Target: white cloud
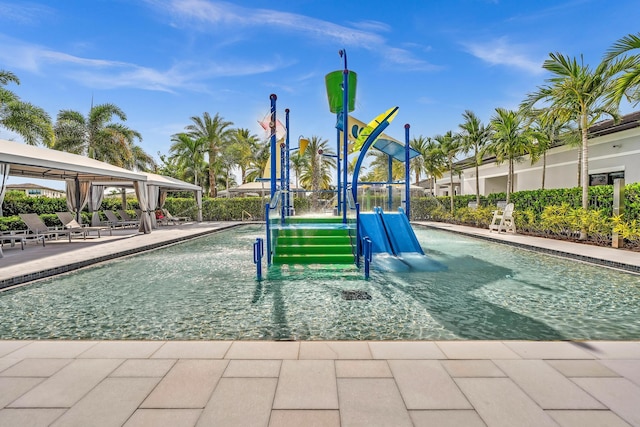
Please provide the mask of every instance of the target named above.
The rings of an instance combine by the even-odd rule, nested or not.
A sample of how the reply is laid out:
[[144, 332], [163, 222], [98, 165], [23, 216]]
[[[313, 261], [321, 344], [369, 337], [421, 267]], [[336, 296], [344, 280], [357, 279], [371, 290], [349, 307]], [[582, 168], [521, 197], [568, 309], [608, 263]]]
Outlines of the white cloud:
[[376, 21], [364, 21], [351, 23], [351, 27], [345, 26], [303, 15], [267, 9], [245, 8], [227, 2], [207, 0], [147, 0], [153, 7], [168, 14], [174, 19], [180, 19], [188, 21], [191, 26], [195, 23], [205, 24], [200, 31], [215, 31], [225, 28], [249, 27], [253, 28], [262, 27], [275, 31], [288, 31], [293, 32], [302, 37], [307, 37], [335, 44], [340, 46], [362, 48], [376, 53], [380, 53], [389, 61], [403, 65], [410, 65], [412, 69], [432, 69], [431, 65], [425, 61], [417, 58], [408, 50], [389, 46], [387, 40], [377, 33], [392, 31], [390, 27], [384, 23]]
[[216, 77], [260, 74], [275, 70], [291, 64], [276, 58], [270, 58], [270, 62], [258, 63], [225, 61], [224, 63], [190, 63], [182, 62], [165, 70], [160, 70], [131, 63], [101, 59], [84, 58], [51, 50], [4, 36], [0, 34], [0, 44], [6, 47], [0, 51], [0, 61], [6, 68], [30, 71], [34, 73], [55, 73], [57, 65], [64, 70], [63, 75], [77, 80], [86, 86], [97, 88], [116, 88], [125, 87], [157, 91], [172, 92], [178, 89], [186, 89], [196, 91], [206, 91], [202, 80]]
[[0, 21], [8, 21], [25, 25], [30, 25], [37, 24], [45, 20], [51, 19], [53, 13], [52, 9], [44, 5], [27, 2], [16, 3], [0, 2]]
[[503, 65], [520, 69], [532, 74], [541, 74], [545, 71], [542, 68], [543, 60], [532, 59], [531, 55], [525, 45], [512, 44], [505, 36], [485, 43], [473, 42], [475, 43], [465, 43], [464, 45], [468, 53], [492, 65]]

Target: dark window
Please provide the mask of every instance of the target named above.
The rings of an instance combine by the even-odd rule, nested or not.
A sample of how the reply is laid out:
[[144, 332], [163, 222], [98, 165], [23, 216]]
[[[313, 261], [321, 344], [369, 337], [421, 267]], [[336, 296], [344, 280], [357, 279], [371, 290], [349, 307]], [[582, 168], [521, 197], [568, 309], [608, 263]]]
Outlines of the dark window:
[[605, 185], [613, 185], [614, 180], [620, 178], [624, 179], [624, 170], [619, 172], [614, 172], [597, 174], [593, 174], [589, 176], [590, 186]]

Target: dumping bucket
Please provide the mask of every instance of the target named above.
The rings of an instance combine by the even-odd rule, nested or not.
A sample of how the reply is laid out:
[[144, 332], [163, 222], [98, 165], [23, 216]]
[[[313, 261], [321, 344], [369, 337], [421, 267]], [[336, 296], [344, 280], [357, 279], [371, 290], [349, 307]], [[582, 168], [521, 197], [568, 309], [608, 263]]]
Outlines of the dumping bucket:
[[[325, 76], [326, 87], [330, 110], [333, 113], [340, 113], [343, 109], [343, 92], [342, 88], [343, 82], [343, 76], [344, 70], [339, 70], [330, 73]], [[350, 112], [355, 109], [355, 103], [357, 80], [357, 75], [354, 71], [349, 71], [348, 78], [348, 111]]]

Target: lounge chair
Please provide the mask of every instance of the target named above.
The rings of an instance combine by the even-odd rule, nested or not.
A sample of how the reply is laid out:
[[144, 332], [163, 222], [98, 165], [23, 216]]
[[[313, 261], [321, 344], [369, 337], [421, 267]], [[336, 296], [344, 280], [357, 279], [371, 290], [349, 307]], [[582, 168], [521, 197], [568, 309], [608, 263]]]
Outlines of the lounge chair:
[[492, 221], [489, 226], [490, 232], [496, 230], [499, 234], [501, 231], [517, 233], [516, 232], [515, 222], [513, 217], [514, 205], [513, 203], [508, 203], [503, 209], [499, 208], [493, 212], [493, 216]]
[[191, 218], [186, 216], [174, 216], [166, 209], [162, 209], [162, 211], [165, 217], [168, 221], [172, 221], [174, 223], [186, 222], [191, 221]]
[[127, 221], [117, 217], [117, 215], [113, 211], [107, 210], [103, 212], [107, 218], [107, 222], [109, 226], [114, 227], [126, 227], [128, 226], [135, 227], [139, 225], [139, 221]]
[[43, 247], [45, 244], [45, 240], [43, 236], [37, 236], [29, 235], [27, 230], [12, 230], [8, 231], [0, 232], [0, 258], [4, 257], [3, 256], [3, 247], [5, 242], [9, 242], [12, 248], [16, 242], [20, 242], [21, 248], [24, 251], [24, 244], [31, 240], [36, 241], [42, 241]]
[[82, 235], [85, 240], [87, 233], [82, 227], [78, 228], [67, 228], [65, 229], [49, 228], [37, 214], [19, 214], [20, 217], [31, 233], [32, 233], [36, 236], [41, 236], [45, 239], [50, 239], [53, 237], [57, 238], [62, 235], [68, 237], [70, 243], [73, 234]]
[[112, 234], [112, 228], [110, 227], [90, 226], [78, 223], [72, 214], [68, 212], [55, 212], [61, 222], [65, 228], [70, 229], [82, 228], [84, 230], [88, 233], [92, 231], [97, 232], [98, 237], [102, 237], [101, 236], [100, 232], [108, 230], [111, 236]]
[[125, 221], [134, 221], [139, 223], [140, 219], [131, 217], [126, 211], [122, 209], [121, 209], [117, 211], [117, 212], [121, 219]]

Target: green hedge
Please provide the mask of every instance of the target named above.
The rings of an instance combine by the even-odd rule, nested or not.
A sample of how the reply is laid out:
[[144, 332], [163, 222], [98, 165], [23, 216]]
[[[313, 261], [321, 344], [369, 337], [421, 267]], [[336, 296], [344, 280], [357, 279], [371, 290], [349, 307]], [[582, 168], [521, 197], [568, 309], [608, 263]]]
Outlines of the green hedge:
[[[577, 223], [587, 224], [599, 234], [612, 225], [613, 186], [596, 186], [589, 188], [590, 212], [581, 212], [581, 188], [534, 190], [512, 193], [510, 200], [515, 204], [516, 224], [520, 230], [553, 235], [564, 229], [551, 223], [554, 216], [567, 216], [569, 212], [573, 218], [571, 225], [564, 228], [574, 230]], [[496, 193], [481, 197], [479, 209], [468, 209], [468, 203], [477, 201], [475, 195], [454, 196], [455, 212], [450, 213], [450, 197], [430, 197], [412, 198], [412, 220], [437, 220], [484, 227], [488, 225], [497, 202], [506, 199], [506, 193]], [[4, 217], [0, 217], [0, 230], [25, 229], [24, 225], [16, 214], [31, 212], [40, 214], [49, 226], [61, 226], [54, 212], [67, 211], [66, 200], [41, 197], [28, 197], [23, 192], [8, 191], [3, 204]], [[265, 200], [259, 197], [235, 198], [205, 198], [203, 200], [203, 221], [255, 220], [263, 221]], [[633, 221], [640, 224], [640, 182], [625, 186], [625, 214], [614, 223], [633, 230]], [[165, 207], [175, 216], [189, 216], [197, 219], [197, 206], [193, 197], [173, 198], [166, 199]], [[101, 210], [116, 210], [122, 208], [121, 197], [109, 197], [102, 202]], [[297, 197], [293, 199], [296, 214], [309, 213], [310, 199]], [[136, 199], [128, 198], [126, 204], [131, 215], [139, 205]], [[84, 223], [90, 221], [89, 212], [86, 208], [82, 213]], [[568, 236], [575, 231], [567, 231]]]

